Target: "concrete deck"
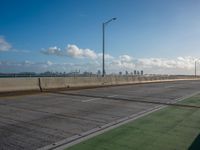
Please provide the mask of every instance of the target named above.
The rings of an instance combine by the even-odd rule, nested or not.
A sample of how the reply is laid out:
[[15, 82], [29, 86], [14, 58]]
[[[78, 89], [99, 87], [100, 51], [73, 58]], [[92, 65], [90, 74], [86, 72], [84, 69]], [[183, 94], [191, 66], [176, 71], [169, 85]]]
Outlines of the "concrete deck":
[[[155, 104], [134, 102], [121, 100], [97, 98], [100, 96], [105, 96], [111, 98], [126, 98], [134, 100], [144, 100], [156, 102], [173, 102], [178, 99], [194, 93], [200, 91], [200, 81], [182, 81], [158, 83], [141, 84], [133, 85], [89, 89], [72, 91], [64, 91], [22, 96], [0, 97], [0, 149], [13, 149], [17, 150], [24, 149], [37, 149], [75, 135], [79, 135], [92, 129], [102, 126], [111, 122], [125, 117], [130, 115], [139, 113], [145, 110], [159, 106]], [[88, 95], [92, 97], [84, 96], [69, 95], [68, 93]]]

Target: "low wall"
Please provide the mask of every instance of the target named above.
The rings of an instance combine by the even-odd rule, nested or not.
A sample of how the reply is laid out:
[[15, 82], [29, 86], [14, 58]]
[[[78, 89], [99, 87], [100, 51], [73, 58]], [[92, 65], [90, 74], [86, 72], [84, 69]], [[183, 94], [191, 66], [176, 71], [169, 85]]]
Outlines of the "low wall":
[[192, 76], [166, 76], [162, 75], [164, 76], [108, 76], [101, 78], [103, 77], [47, 77], [35, 78], [37, 77], [31, 78], [32, 77], [26, 78], [0, 78], [0, 92], [6, 92], [23, 91], [38, 90], [36, 91], [52, 89], [66, 88], [81, 87], [102, 86], [110, 85], [131, 84], [136, 83], [157, 82], [163, 81], [184, 80], [195, 80], [200, 78], [195, 78]]
[[39, 91], [40, 90], [38, 80], [38, 78], [0, 78], [0, 92], [5, 92], [20, 91], [35, 90]]

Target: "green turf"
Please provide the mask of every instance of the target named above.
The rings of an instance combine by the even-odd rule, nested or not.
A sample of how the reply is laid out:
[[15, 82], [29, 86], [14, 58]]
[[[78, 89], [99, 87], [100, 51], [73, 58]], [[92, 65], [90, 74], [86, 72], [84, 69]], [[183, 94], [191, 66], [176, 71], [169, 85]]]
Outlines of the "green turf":
[[[188, 149], [193, 150], [200, 150], [200, 109], [196, 108], [185, 108], [170, 106], [146, 116], [124, 125], [120, 127], [116, 128], [105, 133], [83, 142], [73, 146], [66, 150], [184, 150]], [[200, 95], [195, 96], [180, 102], [189, 105], [200, 105]]]

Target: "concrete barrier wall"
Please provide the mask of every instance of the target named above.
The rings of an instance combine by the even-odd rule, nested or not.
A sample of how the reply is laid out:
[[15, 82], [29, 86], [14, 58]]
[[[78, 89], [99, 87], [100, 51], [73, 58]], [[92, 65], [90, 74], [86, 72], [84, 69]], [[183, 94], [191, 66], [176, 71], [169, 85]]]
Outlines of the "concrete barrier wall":
[[44, 90], [52, 89], [65, 88], [79, 87], [98, 86], [114, 85], [127, 84], [138, 83], [162, 81], [183, 80], [195, 79], [194, 78], [193, 76], [107, 76], [102, 78], [103, 77], [51, 77], [31, 78], [0, 78], [0, 92], [24, 91], [33, 90], [37, 90], [39, 91], [41, 87]]
[[107, 76], [103, 78], [101, 77], [47, 77], [41, 78], [41, 86], [44, 90], [56, 88], [64, 88], [79, 87], [96, 86], [115, 85], [126, 84], [139, 83], [160, 81], [164, 81], [183, 79], [195, 79], [192, 77], [190, 77], [174, 76], [175, 77], [169, 76], [129, 76]]
[[0, 92], [4, 92], [21, 91], [34, 90], [38, 90], [38, 91], [40, 90], [38, 80], [38, 78], [0, 78]]
[[41, 78], [41, 85], [42, 89], [47, 90], [45, 89], [62, 88], [79, 87], [86, 86], [98, 86], [102, 85], [102, 78], [94, 77], [43, 77], [45, 78]]

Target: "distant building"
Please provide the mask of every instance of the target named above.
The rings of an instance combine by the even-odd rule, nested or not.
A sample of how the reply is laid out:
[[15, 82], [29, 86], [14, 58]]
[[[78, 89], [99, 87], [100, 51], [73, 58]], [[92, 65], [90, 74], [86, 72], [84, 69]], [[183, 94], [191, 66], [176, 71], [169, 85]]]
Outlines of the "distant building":
[[99, 70], [98, 69], [97, 75], [101, 75], [101, 71]]
[[128, 76], [129, 73], [127, 72], [129, 71], [125, 71], [126, 76]]
[[134, 71], [134, 75], [137, 75], [137, 71], [135, 69]]
[[143, 75], [143, 71], [142, 69], [140, 74]]

